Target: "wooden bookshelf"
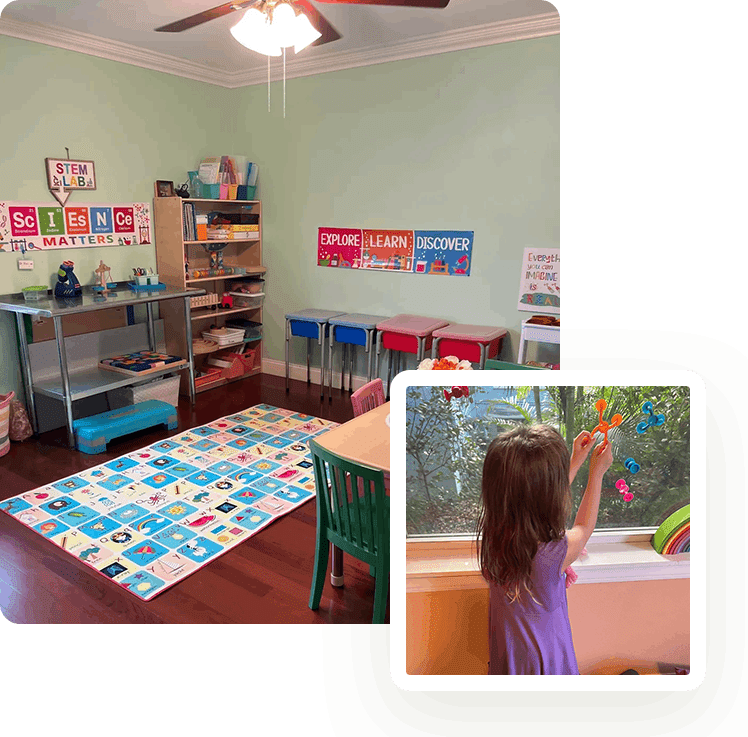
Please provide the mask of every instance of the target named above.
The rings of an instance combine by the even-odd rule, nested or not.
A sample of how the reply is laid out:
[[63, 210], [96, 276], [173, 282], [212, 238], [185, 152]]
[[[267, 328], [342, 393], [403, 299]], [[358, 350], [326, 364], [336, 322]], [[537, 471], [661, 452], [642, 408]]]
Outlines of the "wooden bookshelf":
[[[159, 280], [169, 285], [185, 288], [198, 283], [203, 290], [216, 292], [220, 299], [222, 292], [228, 291], [227, 280], [240, 282], [249, 278], [265, 276], [266, 271], [262, 261], [262, 210], [260, 201], [232, 200], [183, 199], [178, 197], [154, 198], [154, 227]], [[259, 228], [256, 238], [207, 240], [188, 240], [184, 238], [184, 203], [193, 203], [197, 214], [216, 212], [225, 214], [242, 212], [258, 215]], [[191, 321], [192, 337], [197, 338], [212, 326], [221, 327], [229, 317], [242, 317], [262, 324], [262, 303], [255, 307], [210, 310], [202, 306], [192, 309]], [[186, 355], [186, 333], [183, 314], [177, 314], [181, 308], [167, 301], [160, 307], [166, 326], [166, 351], [178, 355]], [[210, 269], [210, 255], [203, 246], [217, 243], [225, 244], [223, 251], [223, 266], [245, 268], [245, 274], [238, 274], [193, 278], [186, 273], [185, 260], [189, 263], [189, 269]], [[250, 347], [257, 350], [258, 359], [253, 370], [240, 377], [221, 380], [196, 388], [200, 392], [259, 373], [261, 369], [262, 338], [249, 341]], [[210, 354], [197, 354], [195, 358], [196, 370], [200, 370]], [[238, 343], [215, 350], [235, 349], [244, 343]], [[181, 392], [187, 394], [187, 387], [183, 379]]]

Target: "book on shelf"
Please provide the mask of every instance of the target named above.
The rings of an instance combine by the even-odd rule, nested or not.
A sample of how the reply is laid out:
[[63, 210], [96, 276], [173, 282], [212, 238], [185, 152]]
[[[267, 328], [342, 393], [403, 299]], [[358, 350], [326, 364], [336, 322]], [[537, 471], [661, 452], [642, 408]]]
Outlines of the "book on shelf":
[[248, 166], [247, 173], [247, 185], [252, 187], [256, 186], [258, 174], [258, 164], [250, 162]]

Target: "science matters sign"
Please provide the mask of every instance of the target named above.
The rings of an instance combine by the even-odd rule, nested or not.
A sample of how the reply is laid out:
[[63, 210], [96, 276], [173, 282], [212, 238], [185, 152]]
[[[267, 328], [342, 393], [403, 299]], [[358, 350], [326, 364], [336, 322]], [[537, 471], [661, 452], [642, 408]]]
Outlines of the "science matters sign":
[[318, 228], [318, 266], [386, 271], [396, 271], [421, 274], [469, 276], [474, 235], [474, 231], [440, 231], [396, 230], [341, 228]]
[[151, 243], [151, 225], [150, 206], [146, 203], [133, 203], [118, 205], [79, 205], [62, 207], [46, 204], [0, 201], [0, 251], [20, 252], [49, 249], [108, 246], [122, 246]]

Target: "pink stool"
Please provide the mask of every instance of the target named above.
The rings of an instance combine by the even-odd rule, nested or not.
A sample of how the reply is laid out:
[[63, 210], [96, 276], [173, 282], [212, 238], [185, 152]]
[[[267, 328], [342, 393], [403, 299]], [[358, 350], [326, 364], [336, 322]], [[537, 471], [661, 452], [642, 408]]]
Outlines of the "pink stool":
[[459, 359], [481, 364], [479, 369], [484, 369], [486, 358], [493, 358], [498, 355], [504, 337], [507, 333], [507, 329], [495, 327], [460, 324], [451, 324], [433, 331], [432, 359], [453, 355]]
[[388, 365], [387, 395], [389, 391], [389, 387], [393, 372], [393, 361], [396, 361], [395, 375], [400, 371], [402, 353], [408, 353], [415, 354], [419, 363], [425, 356], [426, 351], [431, 349], [433, 331], [449, 324], [448, 321], [427, 317], [405, 314], [400, 314], [377, 324], [377, 370], [375, 375], [379, 375], [380, 357], [382, 348], [390, 351], [390, 359]]

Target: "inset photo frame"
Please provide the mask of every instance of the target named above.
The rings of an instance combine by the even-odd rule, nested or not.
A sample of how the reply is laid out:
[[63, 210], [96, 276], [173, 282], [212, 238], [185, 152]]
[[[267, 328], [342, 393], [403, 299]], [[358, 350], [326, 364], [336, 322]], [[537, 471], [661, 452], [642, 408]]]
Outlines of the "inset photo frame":
[[[393, 379], [391, 390], [391, 676], [402, 690], [494, 691], [551, 690], [682, 691], [695, 689], [704, 679], [706, 662], [705, 387], [699, 376], [687, 371], [481, 371], [404, 371]], [[525, 546], [532, 529], [542, 529], [544, 539]], [[622, 675], [657, 675], [665, 678], [626, 678]], [[574, 543], [582, 525], [589, 534]], [[517, 530], [506, 535], [510, 522]]]
[[156, 197], [172, 197], [176, 196], [173, 181], [157, 180], [154, 185]]

